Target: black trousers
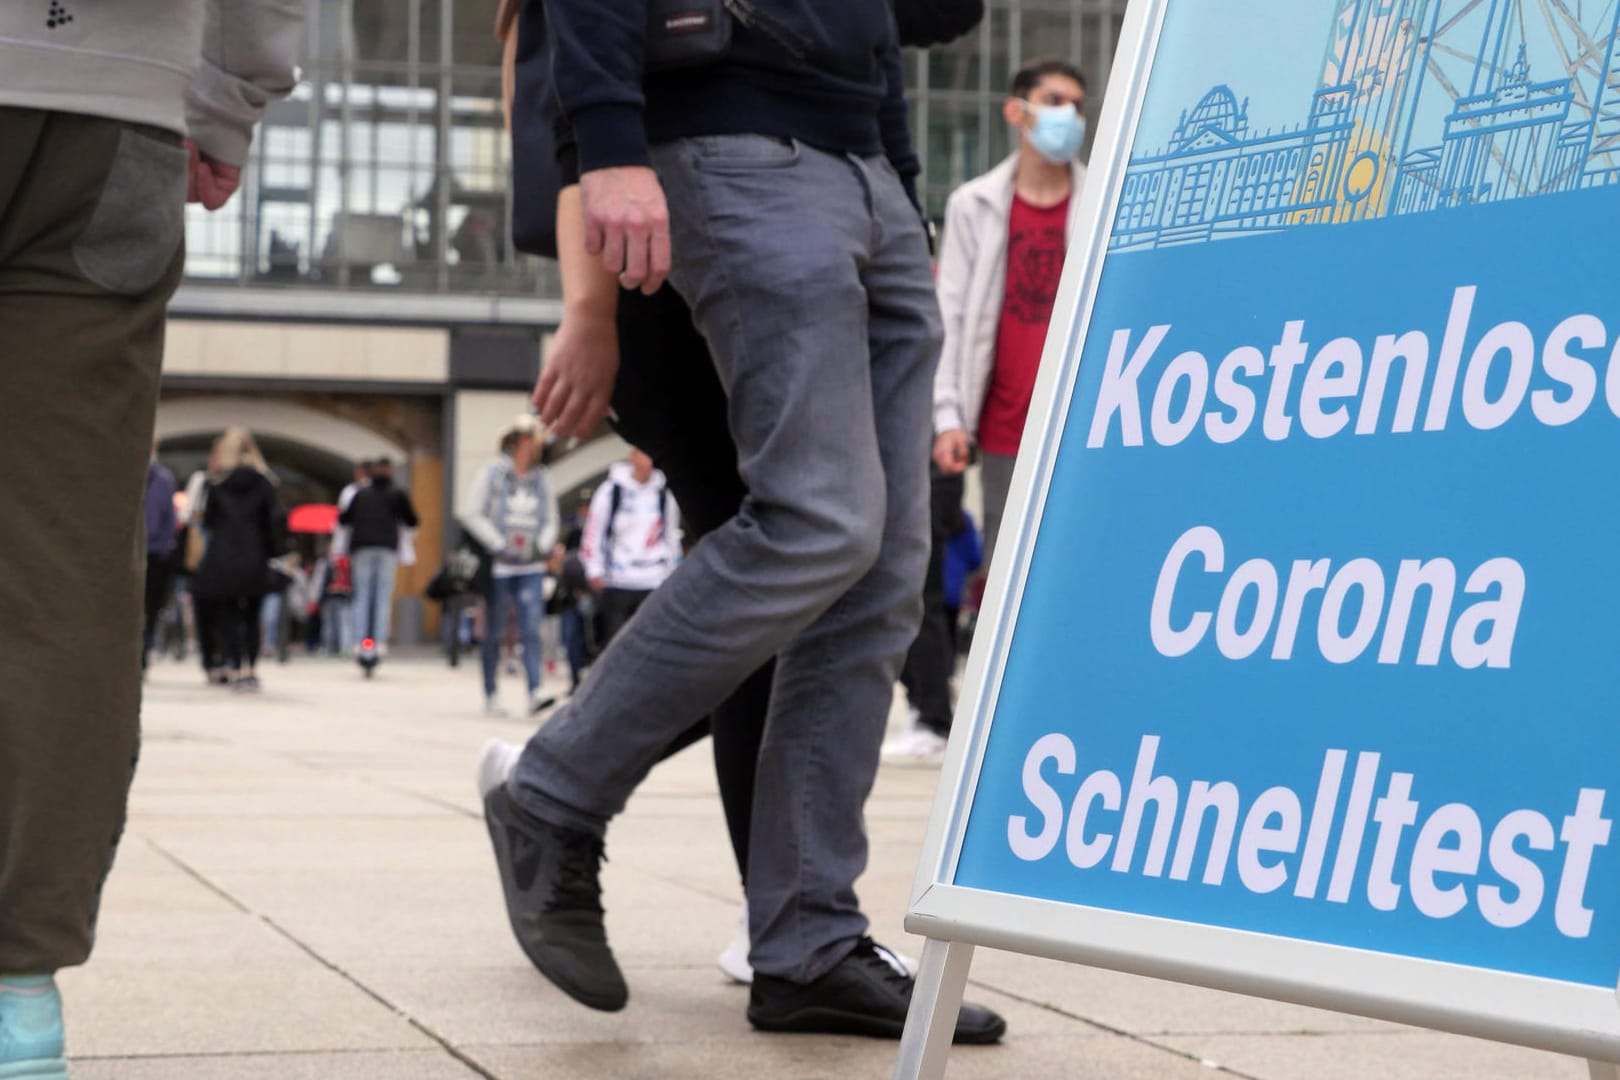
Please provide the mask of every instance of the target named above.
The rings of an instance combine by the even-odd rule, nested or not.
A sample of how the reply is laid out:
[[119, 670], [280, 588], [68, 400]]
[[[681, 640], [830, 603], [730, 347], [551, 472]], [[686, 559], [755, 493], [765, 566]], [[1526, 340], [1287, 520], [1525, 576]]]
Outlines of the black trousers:
[[208, 601], [212, 633], [215, 639], [211, 654], [219, 660], [219, 666], [233, 672], [252, 667], [257, 664], [261, 647], [261, 616], [264, 597], [241, 596]]
[[923, 592], [924, 612], [918, 635], [907, 655], [900, 677], [911, 706], [918, 711], [920, 723], [942, 735], [949, 733], [953, 713], [949, 681], [954, 669], [956, 651], [953, 617], [947, 614], [944, 589], [944, 555], [961, 512], [964, 489], [963, 476], [948, 477], [933, 469], [931, 483], [931, 549], [929, 566]]
[[648, 590], [635, 590], [610, 587], [604, 589], [599, 602], [600, 646], [604, 648], [629, 621], [652, 593]]
[[219, 629], [221, 616], [222, 602], [212, 598], [197, 595], [193, 590], [192, 597], [195, 628], [200, 663], [206, 673], [215, 673], [224, 666]]
[[142, 656], [142, 669], [146, 667], [154, 642], [158, 621], [168, 601], [174, 578], [174, 564], [171, 556], [157, 556], [149, 553], [146, 562]]
[[[668, 285], [652, 297], [621, 290], [618, 318], [621, 364], [613, 400], [618, 434], [650, 456], [665, 475], [671, 492], [680, 508], [688, 539], [697, 540], [736, 515], [747, 490], [737, 470], [737, 453], [728, 424], [726, 395], [703, 337], [695, 330], [686, 304]], [[769, 705], [774, 663], [767, 663], [743, 682], [713, 714], [677, 739], [669, 751], [671, 755], [712, 732], [717, 779], [727, 826], [740, 873], [746, 877], [757, 760]]]

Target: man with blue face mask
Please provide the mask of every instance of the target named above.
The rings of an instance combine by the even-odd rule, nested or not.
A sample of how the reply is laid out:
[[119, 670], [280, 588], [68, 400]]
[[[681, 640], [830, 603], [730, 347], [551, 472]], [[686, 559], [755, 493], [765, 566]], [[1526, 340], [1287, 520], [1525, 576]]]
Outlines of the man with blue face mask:
[[[1074, 66], [1060, 59], [1030, 63], [1016, 74], [1002, 114], [1020, 140], [1016, 152], [988, 173], [960, 187], [948, 201], [937, 285], [945, 332], [934, 397], [936, 497], [965, 471], [977, 450], [982, 469], [985, 566], [989, 564], [1001, 520], [1068, 245], [1074, 240], [1074, 221], [1086, 169], [1077, 159], [1086, 135], [1084, 78]], [[908, 660], [907, 689], [915, 715], [912, 728], [884, 747], [886, 759], [929, 763], [941, 759], [952, 712], [947, 681], [952, 665], [945, 627], [927, 622]], [[956, 508], [935, 506], [936, 520], [954, 520]]]
[[1077, 158], [1085, 139], [1085, 79], [1073, 65], [1059, 59], [1029, 63], [1015, 75], [1002, 115], [1020, 138], [1016, 152], [993, 170], [958, 189], [948, 202], [937, 287], [945, 323], [945, 340], [935, 388], [935, 463], [946, 476], [963, 473], [977, 447], [983, 469], [985, 554], [987, 565], [995, 542], [1067, 249], [1074, 240], [1075, 216], [1086, 171]]

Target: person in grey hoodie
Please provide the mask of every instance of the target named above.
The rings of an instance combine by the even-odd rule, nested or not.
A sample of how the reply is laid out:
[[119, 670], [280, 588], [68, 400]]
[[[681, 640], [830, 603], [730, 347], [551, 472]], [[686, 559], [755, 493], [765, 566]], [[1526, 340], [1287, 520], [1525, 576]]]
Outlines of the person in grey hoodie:
[[0, 6], [0, 433], [0, 652], [0, 931], [0, 1076], [66, 1077], [57, 970], [85, 962], [91, 950], [99, 899], [123, 823], [139, 740], [142, 502], [155, 417], [166, 304], [182, 273], [183, 207], [189, 198], [215, 210], [235, 191], [257, 117], [268, 102], [292, 90], [303, 0], [11, 0]]
[[529, 714], [536, 714], [555, 702], [541, 693], [540, 626], [544, 614], [546, 565], [557, 535], [559, 515], [556, 499], [541, 459], [544, 431], [534, 417], [524, 414], [505, 430], [500, 441], [501, 454], [478, 474], [459, 517], [463, 526], [487, 551], [493, 563], [482, 645], [482, 659], [486, 712], [491, 715], [505, 715], [497, 693], [499, 653], [509, 618], [515, 613], [527, 681]]

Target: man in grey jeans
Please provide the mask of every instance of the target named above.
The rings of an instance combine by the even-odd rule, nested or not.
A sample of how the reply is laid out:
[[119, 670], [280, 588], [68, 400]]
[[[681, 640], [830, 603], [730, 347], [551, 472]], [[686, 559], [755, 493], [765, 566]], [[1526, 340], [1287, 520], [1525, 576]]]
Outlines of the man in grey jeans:
[[[908, 143], [893, 12], [872, 0], [781, 0], [767, 21], [737, 22], [729, 50], [701, 65], [644, 74], [639, 59], [648, 53], [646, 0], [547, 0], [559, 101], [577, 139], [587, 246], [625, 286], [656, 290], [667, 270], [709, 343], [730, 403], [730, 422], [748, 495], [735, 519], [708, 535], [616, 639], [574, 699], [530, 740], [509, 783], [488, 793], [485, 808], [515, 935], [535, 965], [564, 991], [596, 1009], [622, 1008], [628, 993], [603, 933], [598, 870], [606, 824], [671, 742], [772, 655], [779, 659], [759, 766], [748, 882], [753, 981], [748, 1017], [761, 1030], [840, 1032], [899, 1037], [911, 993], [911, 978], [870, 938], [852, 886], [868, 857], [863, 818], [899, 663], [916, 632], [928, 549], [928, 477], [933, 371], [942, 335], [923, 228], [897, 168], [917, 172]], [[996, 1014], [968, 1005], [956, 1029], [959, 1040], [995, 1042], [1006, 1027]]]

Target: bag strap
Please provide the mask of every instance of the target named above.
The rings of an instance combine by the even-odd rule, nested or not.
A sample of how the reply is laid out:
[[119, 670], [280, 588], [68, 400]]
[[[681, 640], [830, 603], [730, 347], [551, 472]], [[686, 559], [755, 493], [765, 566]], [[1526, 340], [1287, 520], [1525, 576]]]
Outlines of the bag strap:
[[809, 42], [796, 32], [784, 26], [774, 18], [758, 10], [751, 0], [722, 0], [723, 7], [743, 26], [761, 33], [772, 40], [793, 58], [801, 63], [810, 64], [809, 50], [811, 46]]

